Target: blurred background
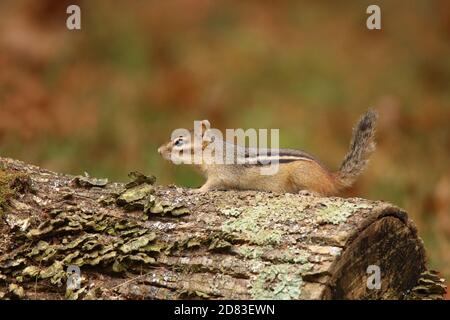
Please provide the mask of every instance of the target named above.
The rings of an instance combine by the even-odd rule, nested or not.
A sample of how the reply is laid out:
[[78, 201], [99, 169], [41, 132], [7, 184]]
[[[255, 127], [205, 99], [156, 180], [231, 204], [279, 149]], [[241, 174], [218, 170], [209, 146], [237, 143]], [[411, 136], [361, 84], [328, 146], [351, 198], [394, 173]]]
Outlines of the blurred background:
[[[352, 127], [362, 113], [372, 106], [379, 111], [378, 148], [367, 171], [346, 195], [389, 201], [406, 209], [417, 225], [427, 248], [431, 265], [450, 280], [450, 4], [448, 0], [360, 1], [347, 2], [325, 1], [239, 1], [189, 0], [151, 1], [1, 0], [0, 5], [0, 156], [15, 158], [56, 171], [74, 174], [88, 173], [114, 180], [126, 180], [127, 172], [135, 170], [156, 174], [159, 183], [198, 187], [203, 181], [191, 168], [171, 165], [160, 158], [156, 151], [175, 128], [191, 128], [194, 120], [209, 119], [215, 128], [280, 128], [281, 147], [304, 149], [315, 155], [331, 168], [337, 169], [348, 147]], [[379, 4], [382, 14], [382, 31], [366, 29], [366, 8], [371, 4]], [[82, 31], [66, 30], [66, 7], [71, 4], [80, 4]]]

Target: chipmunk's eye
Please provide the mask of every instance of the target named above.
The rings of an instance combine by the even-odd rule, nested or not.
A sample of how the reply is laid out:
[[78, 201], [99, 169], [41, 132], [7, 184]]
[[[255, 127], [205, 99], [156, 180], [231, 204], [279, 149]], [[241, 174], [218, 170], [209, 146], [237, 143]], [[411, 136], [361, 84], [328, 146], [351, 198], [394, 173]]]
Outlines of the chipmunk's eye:
[[176, 139], [174, 143], [174, 145], [179, 147], [179, 146], [183, 145], [184, 142], [183, 139], [179, 138], [180, 139]]

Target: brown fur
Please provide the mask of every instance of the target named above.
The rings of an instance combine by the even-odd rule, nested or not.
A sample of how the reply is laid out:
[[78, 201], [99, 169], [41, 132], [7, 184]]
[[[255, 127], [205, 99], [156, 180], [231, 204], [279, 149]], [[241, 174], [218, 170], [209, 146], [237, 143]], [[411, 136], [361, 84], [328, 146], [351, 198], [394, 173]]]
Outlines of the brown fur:
[[[273, 175], [262, 175], [260, 171], [261, 167], [255, 164], [251, 165], [243, 165], [235, 164], [229, 165], [211, 164], [203, 163], [197, 166], [207, 179], [206, 183], [198, 191], [203, 192], [211, 190], [230, 190], [228, 189], [271, 191], [279, 193], [295, 193], [306, 189], [324, 195], [332, 195], [351, 185], [367, 164], [369, 155], [375, 150], [374, 138], [377, 115], [375, 111], [369, 110], [360, 120], [354, 130], [349, 150], [338, 172], [332, 173], [313, 157], [302, 151], [283, 149], [278, 150], [280, 157], [286, 156], [290, 159], [297, 157], [297, 159], [280, 162], [278, 172]], [[161, 155], [170, 161], [171, 148], [175, 148], [174, 141], [170, 141], [158, 149]], [[204, 126], [209, 128], [209, 122], [203, 120]], [[203, 143], [202, 150], [209, 144]], [[191, 141], [194, 133], [191, 133]], [[190, 146], [184, 146], [189, 150]]]

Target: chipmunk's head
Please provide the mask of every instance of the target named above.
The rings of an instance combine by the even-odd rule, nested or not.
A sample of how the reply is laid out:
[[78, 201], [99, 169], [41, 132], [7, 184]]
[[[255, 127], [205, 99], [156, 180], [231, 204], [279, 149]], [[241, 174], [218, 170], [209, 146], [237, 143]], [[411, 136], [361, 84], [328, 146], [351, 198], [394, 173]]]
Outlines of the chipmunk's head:
[[195, 156], [197, 153], [197, 159], [201, 159], [203, 149], [204, 149], [208, 142], [205, 139], [205, 132], [210, 128], [210, 124], [208, 120], [194, 121], [194, 130], [180, 129], [173, 130], [170, 140], [158, 148], [158, 152], [162, 155], [162, 157], [176, 164], [193, 164], [195, 160], [194, 154]]

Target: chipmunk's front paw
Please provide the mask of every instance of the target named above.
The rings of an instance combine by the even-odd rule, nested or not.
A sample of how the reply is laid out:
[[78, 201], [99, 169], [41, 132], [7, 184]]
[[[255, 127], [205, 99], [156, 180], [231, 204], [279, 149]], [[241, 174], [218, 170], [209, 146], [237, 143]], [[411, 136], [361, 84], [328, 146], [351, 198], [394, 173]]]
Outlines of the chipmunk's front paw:
[[195, 189], [191, 189], [190, 188], [189, 193], [194, 194], [202, 194], [207, 192], [210, 191], [208, 188], [204, 188], [202, 187], [200, 188]]
[[321, 194], [315, 191], [309, 190], [301, 190], [297, 193], [300, 195], [306, 196], [321, 197]]
[[208, 187], [204, 187], [202, 186], [201, 188], [195, 189], [195, 192], [198, 193], [205, 193], [212, 190], [213, 189], [211, 189]]

